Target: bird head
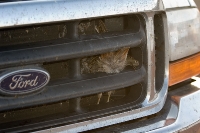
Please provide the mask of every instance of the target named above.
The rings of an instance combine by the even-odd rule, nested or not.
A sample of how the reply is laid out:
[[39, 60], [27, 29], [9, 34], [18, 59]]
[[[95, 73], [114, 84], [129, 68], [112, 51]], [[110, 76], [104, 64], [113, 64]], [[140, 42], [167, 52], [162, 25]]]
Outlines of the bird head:
[[129, 49], [129, 47], [124, 47], [126, 48], [123, 48], [119, 50], [114, 52], [110, 52], [105, 54], [102, 54], [99, 58], [98, 64], [99, 64], [106, 73], [118, 73], [123, 70], [126, 64], [126, 60]]

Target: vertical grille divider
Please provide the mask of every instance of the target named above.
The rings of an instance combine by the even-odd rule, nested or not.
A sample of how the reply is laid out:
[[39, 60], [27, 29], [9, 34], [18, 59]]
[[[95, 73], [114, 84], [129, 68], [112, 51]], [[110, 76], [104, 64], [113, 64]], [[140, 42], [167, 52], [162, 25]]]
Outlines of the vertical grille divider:
[[[72, 78], [81, 78], [81, 72], [80, 63], [80, 59], [78, 58], [74, 59], [69, 60], [69, 77]], [[70, 99], [69, 101], [69, 105], [70, 111], [75, 112], [82, 112], [81, 106], [80, 105], [81, 97], [76, 97], [78, 98]], [[78, 39], [78, 27], [77, 29], [78, 23], [70, 23], [68, 27], [68, 28], [67, 32], [69, 37], [72, 39]]]

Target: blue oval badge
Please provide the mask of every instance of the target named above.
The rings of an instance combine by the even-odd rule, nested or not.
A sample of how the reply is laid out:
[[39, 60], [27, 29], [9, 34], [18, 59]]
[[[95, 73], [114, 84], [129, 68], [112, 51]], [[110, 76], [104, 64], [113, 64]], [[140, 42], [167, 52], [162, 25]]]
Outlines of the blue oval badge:
[[49, 74], [46, 71], [38, 69], [22, 69], [24, 70], [19, 70], [4, 74], [1, 78], [0, 81], [0, 92], [4, 93], [2, 94], [13, 95], [20, 94], [25, 94], [29, 93], [34, 92], [42, 88], [49, 82], [50, 78]]

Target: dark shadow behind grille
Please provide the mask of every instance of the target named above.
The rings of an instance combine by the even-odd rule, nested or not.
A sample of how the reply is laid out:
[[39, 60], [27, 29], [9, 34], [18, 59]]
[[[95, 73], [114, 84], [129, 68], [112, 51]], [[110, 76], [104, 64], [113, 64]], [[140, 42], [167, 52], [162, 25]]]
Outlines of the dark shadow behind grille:
[[[106, 33], [94, 34], [94, 31], [90, 31], [89, 34], [84, 35], [80, 35], [77, 29], [80, 21], [74, 22], [70, 22], [61, 27], [67, 27], [67, 34], [64, 34], [60, 40], [60, 35], [55, 41], [55, 38], [49, 39], [47, 35], [45, 39], [38, 42], [33, 42], [21, 44], [14, 44], [3, 46], [0, 52], [0, 68], [4, 69], [8, 67], [12, 70], [12, 67], [19, 65], [23, 67], [25, 65], [38, 65], [49, 71], [52, 76], [50, 83], [39, 92], [25, 96], [10, 97], [6, 96], [0, 96], [1, 113], [0, 115], [5, 122], [0, 125], [6, 129], [1, 131], [30, 131], [37, 127], [36, 129], [50, 127], [57, 125], [67, 124], [97, 117], [103, 116], [122, 111], [137, 108], [145, 98], [147, 92], [146, 87], [146, 40], [144, 20], [140, 15], [132, 15], [128, 16], [105, 18], [102, 19], [111, 31]], [[80, 65], [81, 58], [97, 55], [108, 52], [117, 50], [125, 47], [131, 47], [128, 54], [138, 60], [140, 64], [135, 68], [126, 67], [122, 72], [115, 74], [98, 73], [92, 74], [81, 74]], [[61, 110], [42, 116], [38, 116], [38, 118], [28, 118], [20, 119], [17, 124], [8, 118], [8, 121], [4, 115], [5, 111], [10, 110], [11, 113], [23, 111], [33, 108], [38, 108], [39, 110], [46, 106], [49, 108], [53, 105], [57, 106], [62, 103], [69, 108], [65, 112]], [[95, 98], [96, 94], [103, 92], [104, 96], [106, 95], [108, 91], [123, 89], [127, 88], [136, 89], [131, 93], [125, 97], [130, 100], [123, 100], [120, 102], [116, 102], [105, 103], [105, 97], [99, 105], [92, 105], [93, 100], [90, 104], [90, 99]], [[116, 27], [111, 24], [115, 22], [121, 26], [115, 31]], [[19, 126], [10, 130], [11, 125], [12, 127]], [[58, 73], [53, 69], [59, 69]], [[94, 106], [96, 110], [92, 110], [93, 106]], [[52, 27], [56, 29], [57, 25]], [[91, 20], [83, 20], [87, 22]], [[36, 124], [41, 122], [43, 124]], [[16, 116], [17, 119], [20, 115]]]
[[155, 65], [156, 63], [155, 69], [156, 67], [155, 83], [157, 92], [158, 90], [159, 92], [163, 84], [164, 80], [164, 76], [165, 70], [164, 71], [165, 65], [165, 38], [163, 17], [162, 14], [156, 14], [154, 17], [155, 36], [155, 55], [156, 53], [155, 57], [156, 61]]
[[41, 41], [46, 41], [50, 40], [55, 39], [67, 38], [67, 27], [66, 23], [57, 23], [59, 24], [54, 24], [35, 26], [21, 27], [5, 29], [1, 29], [0, 32], [0, 46], [15, 46], [15, 45], [31, 43]]

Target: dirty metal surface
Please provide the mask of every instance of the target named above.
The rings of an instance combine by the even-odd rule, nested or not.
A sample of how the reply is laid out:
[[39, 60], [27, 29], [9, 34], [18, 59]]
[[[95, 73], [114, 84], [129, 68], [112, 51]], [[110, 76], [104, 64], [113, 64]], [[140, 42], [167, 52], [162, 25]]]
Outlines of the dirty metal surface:
[[174, 119], [176, 119], [178, 113], [178, 109], [177, 105], [170, 100], [170, 98], [167, 98], [164, 108], [157, 114], [153, 116], [144, 118], [141, 120], [133, 122], [135, 121], [133, 121], [129, 123], [127, 121], [127, 123], [123, 125], [124, 124], [119, 125], [119, 128], [118, 126], [112, 127], [105, 129], [105, 131], [117, 132], [130, 133], [141, 133], [145, 132], [159, 128], [161, 128], [166, 125], [166, 121]]
[[0, 18], [5, 18], [0, 21], [0, 28], [5, 27], [34, 24], [41, 23], [61, 21], [79, 19], [89, 18], [96, 17], [123, 14], [153, 10], [158, 4], [158, 0], [125, 0], [127, 1], [112, 0], [106, 1], [108, 0], [93, 0], [89, 1], [85, 0], [78, 0], [74, 1], [68, 0], [60, 0], [58, 1], [54, 0], [50, 0], [48, 1], [25, 1], [5, 3], [0, 3]]
[[[185, 132], [192, 128], [193, 126], [197, 124], [198, 126], [198, 122], [200, 119], [200, 110], [199, 112], [200, 106], [199, 102], [200, 98], [199, 96], [200, 94], [200, 78], [198, 77], [194, 77], [191, 79], [197, 80], [193, 82], [188, 86], [189, 85], [181, 87], [182, 92], [178, 95], [174, 95], [172, 99], [176, 102], [179, 107], [179, 110], [178, 115], [174, 123], [172, 124], [159, 129], [156, 129], [149, 132], [150, 133], [158, 133], [163, 132], [161, 133], [175, 132], [180, 131], [180, 133], [184, 129]], [[187, 92], [190, 90], [190, 93]], [[198, 127], [197, 130], [198, 131], [199, 131]], [[195, 126], [194, 129], [195, 131]], [[191, 129], [190, 131], [192, 131]]]
[[154, 32], [154, 28], [153, 19], [154, 13], [149, 13], [143, 16], [145, 17], [147, 24], [146, 22], [147, 28], [147, 45], [148, 53], [147, 51], [148, 57], [147, 55], [148, 61], [147, 60], [148, 64], [148, 69], [147, 67], [148, 73], [147, 71], [148, 78], [148, 80], [149, 78], [147, 87], [148, 91], [147, 97], [149, 97], [149, 101], [147, 102], [149, 102], [153, 101], [156, 97], [155, 82], [155, 65], [154, 67], [155, 61], [155, 46], [154, 35], [150, 33], [153, 33]]

